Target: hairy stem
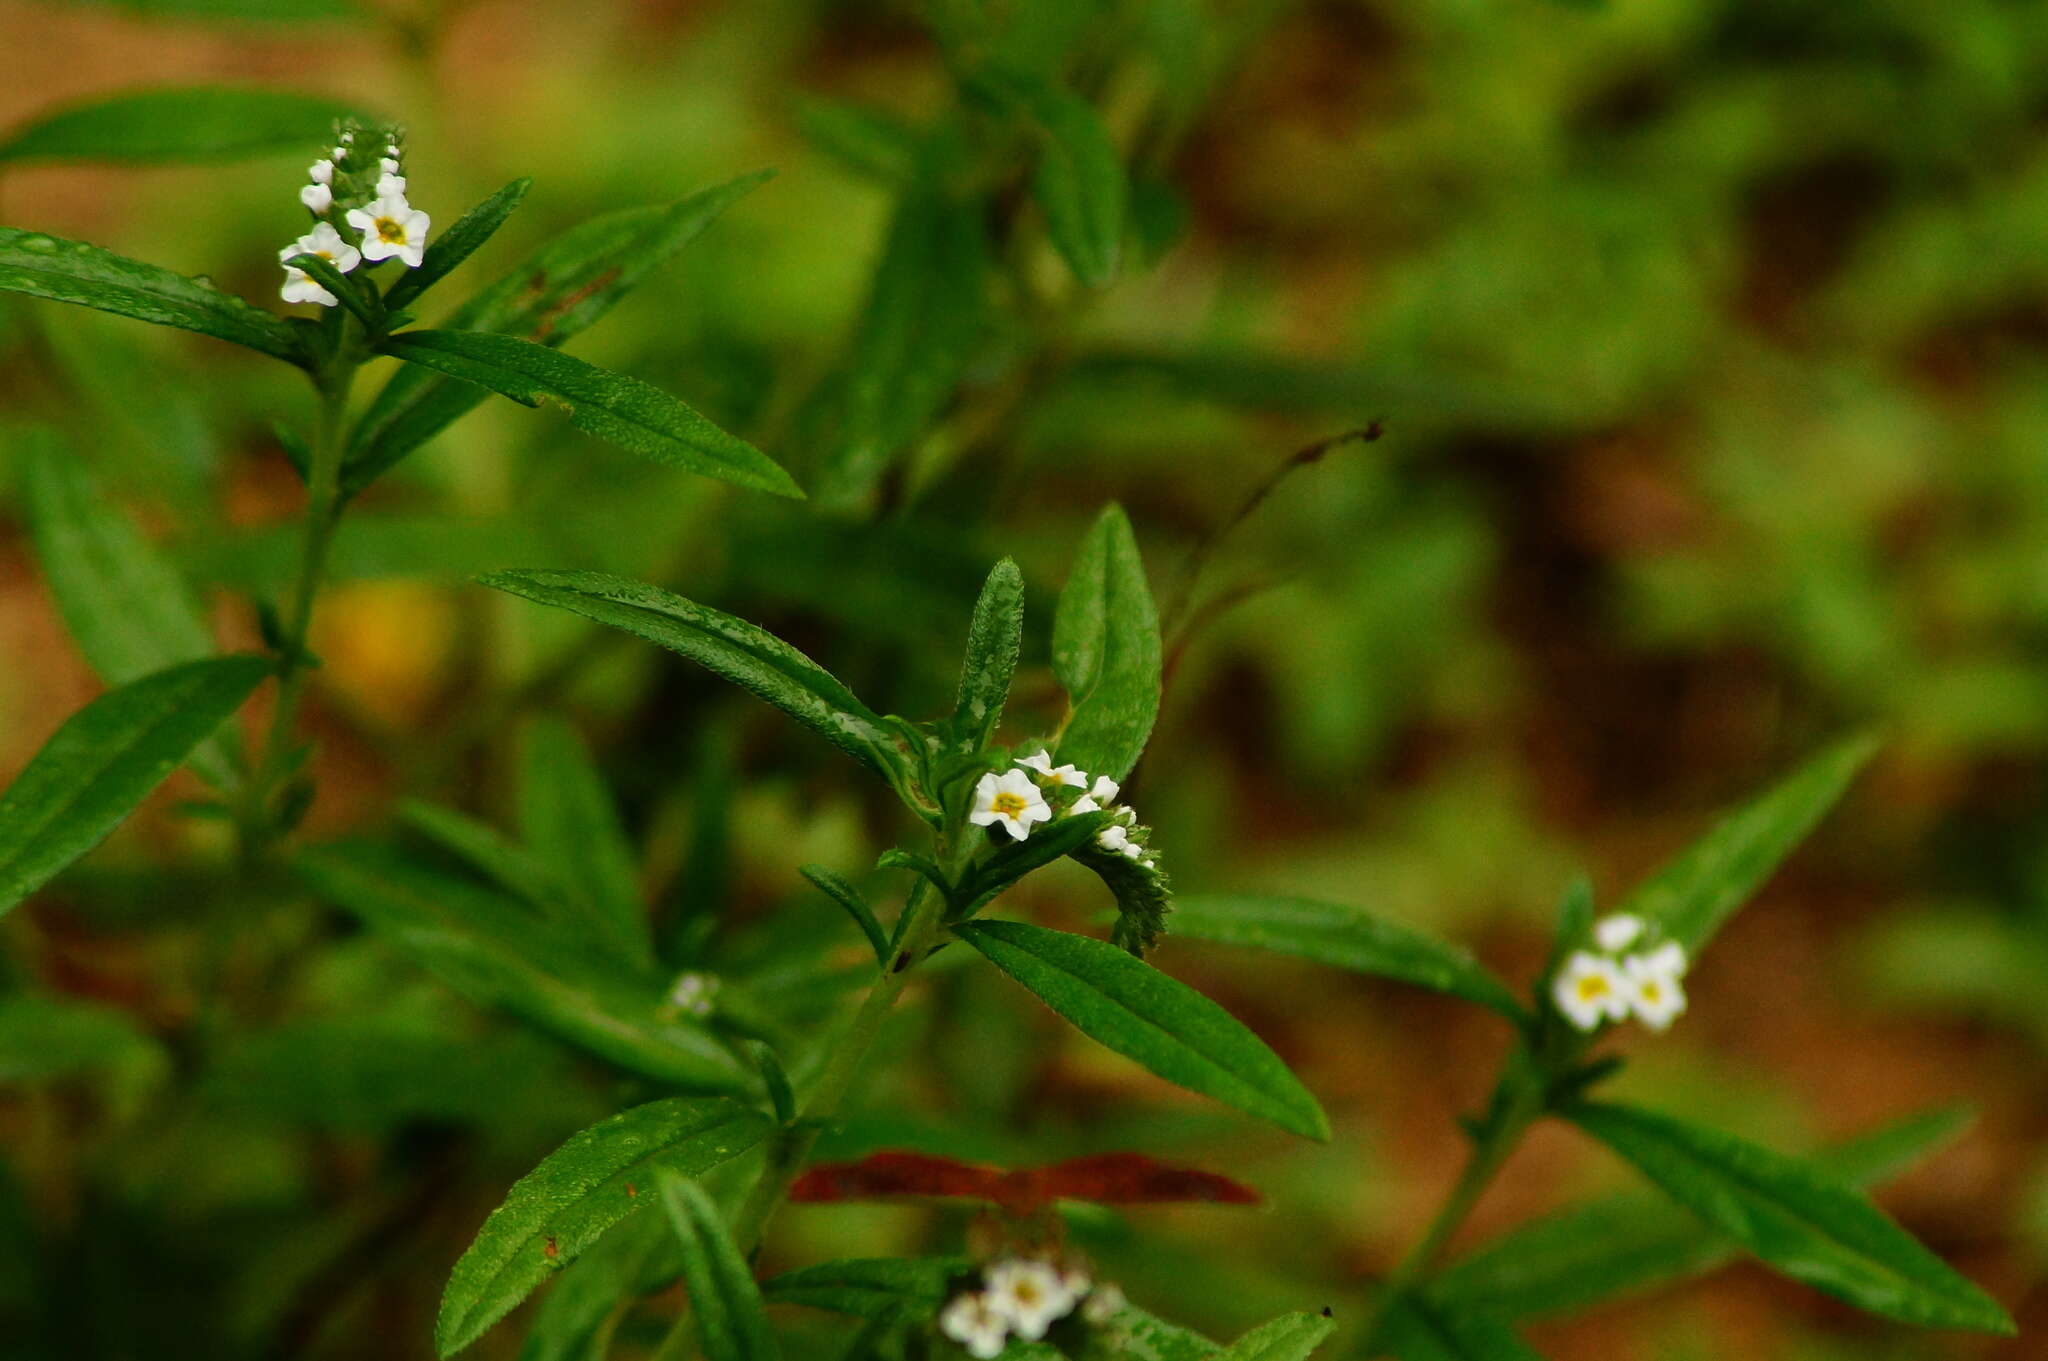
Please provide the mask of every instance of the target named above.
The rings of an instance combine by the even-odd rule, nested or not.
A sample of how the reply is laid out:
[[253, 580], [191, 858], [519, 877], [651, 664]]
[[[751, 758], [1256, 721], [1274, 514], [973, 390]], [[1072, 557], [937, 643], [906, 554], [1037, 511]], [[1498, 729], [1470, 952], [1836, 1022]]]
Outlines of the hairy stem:
[[1376, 1355], [1393, 1312], [1403, 1297], [1426, 1279], [1442, 1252], [1520, 1142], [1530, 1125], [1544, 1112], [1545, 1084], [1525, 1073], [1510, 1071], [1497, 1084], [1484, 1125], [1475, 1132], [1473, 1147], [1460, 1174], [1423, 1236], [1382, 1283], [1377, 1304], [1366, 1333], [1365, 1356]]
[[343, 360], [317, 378], [321, 400], [307, 475], [308, 499], [304, 514], [299, 566], [289, 602], [280, 619], [278, 691], [268, 730], [245, 787], [239, 811], [242, 856], [246, 864], [258, 860], [279, 832], [273, 806], [279, 784], [290, 769], [294, 732], [307, 666], [307, 644], [315, 603], [326, 573], [330, 547], [344, 505], [340, 490], [346, 406], [355, 366]]

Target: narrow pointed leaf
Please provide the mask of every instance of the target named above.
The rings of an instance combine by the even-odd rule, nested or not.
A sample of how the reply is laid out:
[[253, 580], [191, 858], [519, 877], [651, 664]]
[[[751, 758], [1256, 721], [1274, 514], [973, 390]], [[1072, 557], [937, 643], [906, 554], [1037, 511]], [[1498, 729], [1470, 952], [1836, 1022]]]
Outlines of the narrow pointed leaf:
[[281, 90], [200, 86], [151, 89], [126, 93], [69, 106], [43, 116], [0, 141], [0, 161], [88, 161], [159, 164], [224, 160], [296, 149], [310, 155], [330, 138], [333, 122], [354, 112], [348, 106], [323, 98]]
[[[59, 610], [85, 658], [105, 684], [120, 685], [177, 663], [205, 658], [215, 651], [214, 641], [186, 584], [158, 549], [137, 530], [126, 514], [102, 496], [82, 462], [52, 439], [30, 439], [22, 462], [23, 488], [36, 557]], [[195, 748], [192, 766], [217, 788], [226, 784], [233, 768], [231, 732], [224, 729]]]
[[830, 507], [856, 506], [870, 501], [883, 479], [948, 405], [971, 363], [985, 323], [988, 253], [985, 231], [976, 208], [935, 183], [919, 183], [900, 199], [862, 312], [840, 368], [825, 383], [811, 415], [826, 427], [818, 437], [826, 449], [816, 480], [819, 500]]
[[544, 913], [571, 913], [570, 905], [575, 896], [553, 867], [491, 826], [452, 809], [416, 800], [405, 800], [396, 809], [400, 820], [495, 884]]
[[1270, 1049], [1218, 1004], [1107, 942], [1017, 922], [991, 921], [957, 925], [955, 933], [1090, 1037], [1170, 1081], [1312, 1139], [1328, 1139], [1328, 1122], [1317, 1102]]
[[526, 846], [564, 883], [595, 933], [633, 959], [647, 964], [653, 960], [647, 911], [641, 894], [637, 857], [610, 794], [585, 744], [568, 724], [552, 719], [535, 722], [526, 735], [523, 770], [519, 788], [521, 829]]
[[1627, 1106], [1585, 1103], [1568, 1109], [1569, 1118], [1637, 1168], [1676, 1201], [1781, 1272], [1860, 1308], [1915, 1325], [2011, 1334], [2014, 1326], [2002, 1306], [1954, 1271], [1847, 1184], [1810, 1162], [1781, 1155], [1730, 1135]]
[[898, 1323], [921, 1323], [934, 1317], [951, 1296], [953, 1283], [974, 1273], [974, 1263], [967, 1257], [849, 1259], [830, 1261], [784, 1273], [763, 1283], [760, 1291], [767, 1302], [799, 1305], [869, 1319]]
[[884, 776], [899, 776], [910, 759], [901, 737], [821, 666], [783, 641], [745, 621], [630, 579], [594, 572], [527, 570], [496, 573], [480, 578], [485, 585], [607, 624], [683, 655], [778, 708]]
[[512, 1187], [503, 1204], [491, 1214], [452, 1271], [435, 1327], [437, 1353], [444, 1358], [464, 1349], [526, 1297], [537, 1285], [580, 1255], [612, 1226], [654, 1202], [661, 1172], [701, 1173], [749, 1150], [770, 1131], [766, 1116], [724, 1098], [673, 1098], [635, 1107], [576, 1134]]
[[788, 473], [754, 446], [728, 433], [677, 398], [642, 381], [601, 368], [563, 352], [516, 337], [477, 332], [416, 330], [396, 334], [384, 343], [382, 352], [492, 390], [532, 407], [548, 401], [564, 408], [577, 428], [666, 465], [773, 494], [801, 498], [802, 493]]
[[659, 1182], [665, 1208], [682, 1248], [682, 1271], [689, 1293], [693, 1322], [706, 1361], [775, 1361], [779, 1354], [767, 1327], [760, 1292], [745, 1261], [722, 1222], [716, 1205], [695, 1181], [674, 1170], [663, 1169]]
[[188, 277], [81, 242], [0, 226], [0, 290], [71, 303], [224, 339], [296, 365], [303, 360], [297, 337], [283, 319], [218, 290], [210, 282]]
[[65, 721], [0, 797], [0, 916], [111, 833], [141, 801], [236, 711], [273, 668], [263, 658], [231, 656], [178, 664], [104, 693]]
[[1336, 1328], [1333, 1318], [1302, 1312], [1280, 1316], [1240, 1337], [1217, 1356], [1215, 1361], [1305, 1361]]
[[678, 1275], [681, 1266], [674, 1235], [661, 1214], [634, 1215], [600, 1238], [541, 1295], [517, 1361], [604, 1361], [591, 1347], [615, 1308], [664, 1286]]
[[1112, 504], [1103, 511], [1084, 541], [1058, 603], [1053, 631], [1053, 665], [1072, 707], [1058, 744], [1058, 757], [1091, 773], [1121, 780], [1138, 761], [1155, 722], [1160, 702], [1162, 655], [1158, 618], [1130, 524], [1121, 507]]
[[1860, 736], [1830, 748], [1753, 802], [1735, 811], [1636, 889], [1619, 909], [1658, 923], [1666, 937], [1680, 942], [1693, 957], [1827, 814], [1878, 747], [1874, 739]]
[[1355, 908], [1303, 899], [1261, 895], [1194, 895], [1175, 898], [1173, 923], [1178, 934], [1215, 942], [1267, 949], [1366, 974], [1390, 978], [1462, 998], [1488, 1008], [1520, 1024], [1528, 1015], [1509, 990], [1464, 949], [1406, 925]]
[[701, 1025], [665, 1006], [659, 974], [631, 972], [613, 953], [593, 943], [586, 928], [542, 918], [513, 899], [474, 882], [407, 862], [372, 846], [307, 850], [296, 862], [301, 875], [321, 896], [361, 917], [391, 944], [474, 1004], [508, 1011], [603, 1059], [646, 1076], [704, 1091], [738, 1091], [749, 1085], [748, 1074], [725, 1046]]
[[[1727, 1236], [1705, 1231], [1693, 1215], [1655, 1193], [1620, 1193], [1518, 1226], [1440, 1274], [1433, 1289], [1451, 1307], [1476, 1307], [1509, 1319], [1576, 1312], [1613, 1299], [1714, 1270], [1740, 1255], [1740, 1246]], [[1824, 1150], [1813, 1159], [1826, 1173], [1861, 1188], [1882, 1181], [1953, 1137], [1969, 1120], [1967, 1111], [1943, 1110], [1912, 1117]]]
[[800, 874], [844, 909], [860, 928], [874, 950], [878, 964], [886, 966], [889, 959], [889, 942], [870, 906], [852, 883], [826, 867], [814, 864], [800, 866]]
[[1002, 81], [1040, 127], [1045, 139], [1033, 188], [1055, 247], [1081, 282], [1097, 289], [1113, 281], [1119, 266], [1131, 187], [1117, 148], [1100, 115], [1086, 100], [1025, 70], [1006, 71]]
[[957, 748], [973, 752], [989, 743], [1003, 712], [1020, 651], [1024, 608], [1024, 581], [1014, 561], [1004, 557], [989, 574], [973, 611], [951, 728]]
[[[449, 316], [441, 329], [502, 333], [557, 347], [595, 322], [653, 270], [668, 260], [731, 205], [767, 179], [771, 173], [757, 171], [670, 204], [633, 208], [591, 219], [547, 243]], [[404, 366], [389, 379], [352, 430], [343, 479], [344, 489], [352, 495], [484, 399], [477, 386], [418, 367]]]
[[384, 307], [395, 312], [423, 295], [433, 285], [453, 271], [495, 234], [524, 199], [533, 182], [524, 176], [508, 184], [469, 211], [451, 227], [432, 238], [418, 267], [406, 270], [384, 294]]

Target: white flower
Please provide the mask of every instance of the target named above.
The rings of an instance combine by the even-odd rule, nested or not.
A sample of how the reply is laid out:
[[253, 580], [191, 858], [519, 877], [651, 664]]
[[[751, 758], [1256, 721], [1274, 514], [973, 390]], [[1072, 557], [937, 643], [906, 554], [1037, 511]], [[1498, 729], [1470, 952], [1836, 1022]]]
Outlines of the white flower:
[[1083, 1305], [1081, 1310], [1084, 1320], [1093, 1325], [1099, 1326], [1107, 1323], [1126, 1308], [1127, 1301], [1123, 1291], [1115, 1283], [1106, 1283], [1094, 1289]]
[[1627, 949], [1640, 937], [1644, 928], [1644, 922], [1640, 917], [1630, 914], [1614, 914], [1600, 920], [1594, 927], [1594, 938], [1600, 949], [1610, 953], [1617, 953]]
[[1101, 807], [1092, 797], [1085, 795], [1073, 802], [1067, 810], [1070, 815], [1079, 815], [1099, 811]]
[[348, 274], [360, 264], [361, 256], [354, 246], [350, 245], [330, 223], [322, 222], [315, 225], [311, 231], [280, 251], [280, 261], [287, 261], [301, 255], [313, 255], [327, 260], [339, 273]]
[[1047, 1262], [1011, 1258], [989, 1267], [985, 1273], [986, 1297], [990, 1308], [1005, 1318], [1010, 1328], [1021, 1338], [1034, 1341], [1043, 1337], [1052, 1323], [1072, 1311], [1078, 1298], [1057, 1269]]
[[1127, 841], [1121, 848], [1122, 853], [1128, 858], [1135, 860], [1139, 859], [1143, 853], [1142, 847], [1135, 843]]
[[1137, 821], [1135, 811], [1127, 805], [1118, 807], [1115, 811], [1115, 816], [1126, 827], [1135, 826]]
[[1050, 819], [1053, 813], [1038, 788], [1023, 771], [1013, 769], [998, 775], [992, 773], [983, 775], [976, 786], [974, 807], [970, 813], [970, 821], [982, 827], [1000, 823], [1018, 842], [1027, 839], [1031, 824]]
[[978, 1292], [957, 1296], [939, 1315], [941, 1332], [966, 1348], [971, 1355], [984, 1361], [995, 1357], [1004, 1349], [1009, 1329], [1008, 1317], [993, 1306], [988, 1296]]
[[1646, 966], [1674, 980], [1682, 976], [1689, 966], [1684, 949], [1678, 942], [1669, 941], [1651, 950], [1644, 958]]
[[1071, 764], [1065, 764], [1054, 767], [1048, 754], [1041, 752], [1017, 760], [1017, 764], [1035, 770], [1042, 778], [1041, 782], [1051, 787], [1080, 787], [1088, 782], [1087, 774]]
[[1622, 1020], [1629, 1012], [1633, 986], [1613, 961], [1580, 949], [1571, 954], [1553, 981], [1553, 997], [1560, 1011], [1581, 1031], [1592, 1031], [1607, 1020]]
[[1128, 852], [1130, 844], [1126, 827], [1112, 822], [1096, 835], [1097, 845], [1106, 850]]
[[343, 134], [343, 145], [338, 145], [331, 149], [330, 159], [339, 164], [347, 159], [349, 148], [346, 143], [350, 140], [347, 134]]
[[713, 1000], [719, 988], [719, 980], [713, 975], [695, 972], [686, 972], [678, 977], [670, 990], [668, 998], [669, 1004], [690, 1015], [705, 1017], [712, 1013], [714, 1005]]
[[418, 267], [421, 263], [430, 221], [428, 215], [411, 207], [403, 197], [381, 196], [365, 208], [351, 209], [346, 216], [347, 223], [363, 233], [362, 254], [367, 260], [376, 261], [395, 256], [399, 258], [409, 267]]
[[327, 289], [312, 279], [301, 270], [287, 267], [285, 280], [280, 290], [281, 298], [288, 303], [314, 303], [329, 307], [337, 305], [338, 299]]
[[1120, 790], [1119, 783], [1106, 776], [1097, 776], [1088, 792], [1087, 796], [1106, 805], [1114, 802]]
[[298, 194], [302, 204], [315, 214], [324, 213], [331, 207], [333, 200], [331, 188], [327, 183], [315, 182], [303, 187]]
[[392, 153], [392, 149], [387, 147], [387, 154], [379, 159], [379, 169], [382, 174], [396, 176], [400, 170], [400, 163]]
[[[1687, 1000], [1680, 981], [1684, 954], [1674, 942], [1646, 955], [1630, 956], [1623, 961], [1623, 968], [1631, 986], [1631, 1007], [1636, 1017], [1654, 1031], [1663, 1032], [1686, 1009]], [[1675, 959], [1678, 967], [1669, 967], [1673, 961], [1672, 951], [1676, 951]]]
[[334, 168], [333, 161], [325, 159], [315, 161], [309, 169], [309, 178], [315, 183], [324, 185], [331, 184]]
[[381, 175], [376, 184], [375, 189], [376, 196], [380, 199], [404, 199], [407, 191], [407, 181], [404, 177], [388, 172]]

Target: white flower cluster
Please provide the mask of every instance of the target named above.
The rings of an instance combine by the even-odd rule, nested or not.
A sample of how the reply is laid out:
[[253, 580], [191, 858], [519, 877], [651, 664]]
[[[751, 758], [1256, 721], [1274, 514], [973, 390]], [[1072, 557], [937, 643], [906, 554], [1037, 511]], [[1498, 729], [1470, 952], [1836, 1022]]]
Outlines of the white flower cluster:
[[1114, 820], [1095, 837], [1098, 846], [1154, 868], [1143, 843], [1146, 831], [1138, 827], [1136, 813], [1127, 805], [1116, 805], [1120, 784], [1106, 776], [1090, 777], [1072, 764], [1052, 765], [1051, 757], [1042, 751], [1017, 760], [1016, 767], [999, 774], [984, 774], [976, 786], [970, 821], [979, 826], [1001, 825], [1018, 842], [1028, 838], [1032, 825], [1060, 817], [1110, 810]]
[[983, 1274], [983, 1288], [956, 1296], [939, 1315], [940, 1330], [978, 1359], [993, 1358], [1003, 1351], [1011, 1335], [1031, 1342], [1042, 1338], [1053, 1323], [1073, 1312], [1078, 1304], [1086, 1321], [1101, 1325], [1123, 1310], [1126, 1302], [1121, 1290], [1111, 1283], [1095, 1287], [1085, 1272], [1033, 1258], [1008, 1258], [989, 1265]]
[[1622, 1021], [1632, 1015], [1656, 1031], [1664, 1031], [1687, 1007], [1682, 981], [1688, 962], [1683, 947], [1673, 940], [1633, 953], [1626, 953], [1639, 944], [1646, 928], [1643, 919], [1630, 914], [1614, 914], [1594, 924], [1594, 941], [1599, 951], [1575, 950], [1565, 961], [1553, 980], [1553, 998], [1560, 1011], [1581, 1031], [1592, 1031], [1608, 1021]]
[[667, 997], [669, 1005], [687, 1014], [702, 1018], [712, 1015], [719, 986], [719, 979], [713, 975], [697, 972], [685, 972], [676, 979]]
[[[316, 161], [309, 169], [309, 183], [300, 190], [300, 201], [318, 219], [310, 232], [279, 251], [281, 264], [301, 255], [317, 255], [345, 275], [363, 262], [398, 257], [410, 268], [421, 264], [430, 222], [428, 215], [411, 207], [406, 198], [407, 182], [402, 173], [398, 142], [388, 140], [378, 164], [374, 192], [362, 205], [348, 208], [343, 217], [348, 226], [361, 233], [360, 248], [347, 242], [332, 222], [337, 175], [347, 178], [356, 133], [343, 130], [329, 157]], [[333, 293], [299, 269], [286, 264], [281, 296], [287, 303], [313, 303], [331, 308], [339, 302]]]

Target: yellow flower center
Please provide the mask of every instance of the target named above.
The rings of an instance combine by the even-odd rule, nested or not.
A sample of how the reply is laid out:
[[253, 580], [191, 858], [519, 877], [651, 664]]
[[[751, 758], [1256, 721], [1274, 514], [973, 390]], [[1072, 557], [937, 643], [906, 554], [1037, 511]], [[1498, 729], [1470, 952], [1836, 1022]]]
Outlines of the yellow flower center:
[[373, 224], [380, 239], [386, 243], [404, 244], [406, 240], [406, 232], [403, 224], [395, 219], [387, 217], [378, 217]]
[[1661, 989], [1656, 983], [1646, 981], [1640, 985], [1639, 992], [1644, 1001], [1653, 1004], [1657, 1003], [1661, 997]]
[[1028, 1307], [1035, 1305], [1040, 1302], [1040, 1292], [1036, 1284], [1028, 1280], [1014, 1282], [1012, 1289], [1013, 1297], [1018, 1304]]
[[1001, 816], [1014, 817], [1022, 813], [1028, 806], [1028, 801], [1024, 796], [1006, 791], [995, 794], [991, 804], [991, 810]]
[[1577, 993], [1582, 1001], [1593, 1001], [1605, 996], [1609, 990], [1609, 985], [1606, 979], [1596, 974], [1584, 976], [1577, 981]]

